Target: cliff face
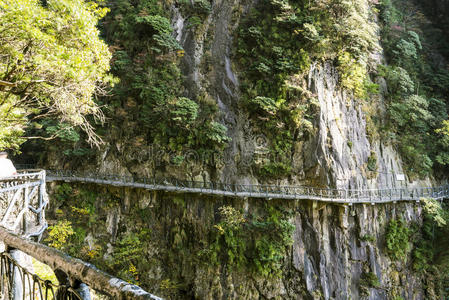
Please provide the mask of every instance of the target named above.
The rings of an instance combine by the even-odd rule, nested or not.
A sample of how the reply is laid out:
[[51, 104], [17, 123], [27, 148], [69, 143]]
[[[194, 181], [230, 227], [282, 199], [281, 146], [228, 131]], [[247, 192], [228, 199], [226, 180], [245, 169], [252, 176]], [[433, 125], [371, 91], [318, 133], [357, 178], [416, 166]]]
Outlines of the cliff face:
[[[287, 153], [282, 153], [269, 147], [276, 142], [253, 121], [243, 103], [242, 95], [248, 87], [240, 85], [249, 66], [236, 65], [235, 57], [239, 27], [252, 9], [257, 9], [258, 1], [213, 1], [209, 12], [200, 25], [192, 26], [192, 16], [177, 6], [171, 5], [171, 14], [174, 36], [183, 48], [183, 56], [178, 63], [184, 79], [184, 96], [193, 99], [211, 99], [219, 109], [217, 119], [226, 126], [230, 141], [222, 153], [218, 151], [212, 153], [219, 159], [212, 165], [205, 163], [206, 158], [193, 147], [184, 151], [191, 157], [179, 165], [170, 163], [159, 166], [157, 159], [176, 154], [169, 151], [147, 153], [157, 145], [150, 142], [136, 147], [134, 140], [140, 138], [127, 133], [132, 127], [140, 125], [128, 120], [120, 127], [111, 129], [108, 139], [108, 144], [103, 153], [97, 156], [98, 167], [103, 172], [146, 174], [157, 174], [209, 180], [245, 183], [267, 182], [289, 184], [302, 184], [349, 188], [374, 187], [380, 185], [387, 187], [404, 184], [395, 180], [394, 174], [403, 173], [401, 160], [392, 147], [379, 141], [378, 136], [368, 137], [366, 116], [369, 109], [378, 118], [383, 119], [385, 112], [382, 93], [386, 91], [385, 82], [378, 78], [381, 93], [366, 103], [355, 98], [352, 92], [341, 87], [341, 75], [332, 61], [315, 60], [302, 75], [289, 74], [288, 82], [301, 92], [301, 97], [305, 97], [306, 105], [310, 106], [310, 128], [306, 132], [297, 134], [292, 140], [291, 150]], [[255, 169], [256, 164], [267, 157], [270, 161], [286, 160], [291, 167], [291, 171], [276, 180], [271, 176], [260, 177]], [[374, 67], [383, 60], [378, 47], [369, 59]], [[358, 4], [367, 11], [371, 10], [369, 3], [363, 1]], [[146, 152], [143, 159], [136, 153]], [[367, 24], [375, 24], [365, 16]]]
[[[420, 226], [422, 214], [420, 204], [410, 203], [343, 206], [304, 201], [272, 201], [268, 204], [263, 200], [250, 200], [202, 197], [194, 195], [181, 195], [96, 186], [75, 185], [65, 200], [60, 193], [55, 193], [53, 210], [60, 219], [62, 211], [73, 210], [65, 215], [72, 221], [75, 228], [84, 228], [82, 238], [66, 249], [93, 261], [104, 269], [120, 270], [120, 275], [128, 280], [135, 280], [148, 290], [171, 299], [392, 299], [397, 296], [406, 299], [425, 299], [423, 277], [411, 269], [410, 254], [404, 259], [393, 259], [387, 254], [385, 238], [387, 225], [392, 220], [403, 219], [408, 226]], [[281, 207], [292, 212], [289, 221], [296, 226], [292, 236], [293, 242], [281, 261], [282, 277], [263, 277], [245, 267], [234, 269], [228, 264], [213, 265], [204, 253], [213, 242], [213, 234], [218, 223], [217, 207], [231, 206], [244, 212], [246, 217], [259, 215], [273, 207]], [[72, 207], [85, 208], [94, 212], [86, 215]], [[250, 256], [252, 252], [245, 251], [248, 260], [259, 258]], [[236, 236], [243, 232], [235, 231]], [[249, 230], [246, 226], [241, 231]]]
[[[403, 219], [408, 226], [422, 224], [421, 204], [409, 203], [346, 206], [303, 201], [271, 201], [240, 199], [209, 198], [193, 195], [177, 195], [107, 187], [73, 185], [73, 191], [90, 191], [61, 199], [59, 187], [53, 187], [55, 206], [53, 216], [72, 220], [84, 232], [74, 244], [90, 259], [138, 282], [153, 293], [175, 299], [396, 299], [425, 299], [424, 277], [412, 270], [410, 250], [404, 259], [393, 259], [387, 254], [385, 238], [387, 225], [393, 220]], [[379, 86], [379, 93], [362, 101], [341, 84], [344, 76], [338, 57], [312, 58], [306, 69], [285, 77], [290, 94], [299, 94], [285, 110], [305, 106], [306, 116], [297, 130], [291, 130], [290, 123], [278, 121], [282, 132], [293, 131], [289, 151], [279, 150], [268, 132], [259, 123], [268, 122], [272, 113], [257, 119], [244, 105], [245, 93], [256, 88], [246, 81], [247, 65], [241, 65], [236, 51], [239, 26], [261, 1], [243, 0], [216, 0], [211, 2], [206, 16], [202, 15], [201, 22], [193, 23], [192, 13], [176, 3], [167, 6], [176, 41], [183, 47], [182, 57], [173, 62], [181, 70], [183, 85], [182, 96], [192, 99], [206, 99], [218, 108], [216, 120], [227, 126], [228, 145], [213, 163], [205, 162], [198, 151], [191, 149], [192, 159], [179, 164], [165, 163], [158, 165], [157, 158], [171, 156], [169, 152], [148, 152], [154, 141], [134, 134], [131, 129], [141, 126], [135, 119], [125, 118], [122, 124], [108, 128], [107, 144], [96, 157], [96, 167], [84, 166], [101, 172], [142, 175], [165, 175], [191, 179], [246, 183], [304, 184], [316, 186], [346, 188], [384, 188], [417, 184], [421, 182], [397, 181], [395, 175], [405, 173], [401, 158], [392, 145], [379, 137], [372, 119], [382, 120], [386, 115], [385, 99], [388, 89], [386, 81], [372, 72], [368, 74]], [[281, 207], [291, 211], [287, 221], [295, 225], [292, 244], [287, 247], [281, 263], [282, 277], [264, 277], [248, 269], [230, 269], [225, 261], [213, 266], [201, 256], [212, 243], [220, 218], [218, 208], [230, 205], [248, 217], [266, 214], [268, 207]], [[385, 61], [380, 47], [376, 13], [370, 1], [356, 1], [366, 12], [362, 21], [375, 27], [377, 50], [370, 54], [364, 68], [373, 69]], [[257, 171], [259, 161], [264, 161], [267, 153], [282, 161], [288, 160], [289, 172], [276, 177], [262, 176]], [[135, 109], [131, 95], [122, 104], [121, 109]], [[72, 206], [80, 208], [87, 207], [89, 212], [78, 217]], [[130, 241], [135, 243], [138, 253], [132, 252]], [[50, 164], [59, 165], [61, 160], [57, 156]], [[78, 221], [88, 217], [88, 226]], [[279, 5], [289, 1], [268, 1]], [[205, 1], [189, 1], [193, 5]], [[110, 259], [123, 260], [113, 264]], [[271, 109], [280, 109], [276, 103]], [[431, 184], [429, 180], [420, 184]], [[250, 261], [252, 256], [245, 252]]]

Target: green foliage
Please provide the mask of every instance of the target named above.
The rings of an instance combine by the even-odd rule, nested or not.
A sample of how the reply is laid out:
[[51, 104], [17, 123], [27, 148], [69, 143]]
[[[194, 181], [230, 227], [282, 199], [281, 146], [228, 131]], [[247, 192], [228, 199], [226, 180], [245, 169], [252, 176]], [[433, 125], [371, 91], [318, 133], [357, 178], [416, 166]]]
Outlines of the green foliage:
[[367, 169], [372, 172], [376, 172], [378, 168], [377, 161], [377, 156], [375, 152], [371, 152], [370, 156], [368, 158], [367, 165]]
[[103, 90], [104, 85], [113, 81], [108, 74], [110, 55], [107, 45], [99, 38], [99, 32], [96, 26], [99, 18], [103, 17], [107, 10], [98, 8], [93, 2], [87, 3], [81, 0], [70, 0], [50, 1], [44, 9], [38, 0], [23, 0], [13, 1], [5, 0], [0, 3], [0, 77], [2, 81], [0, 93], [0, 110], [1, 128], [7, 131], [0, 130], [0, 148], [18, 148], [23, 141], [21, 137], [28, 126], [28, 119], [38, 119], [41, 115], [57, 117], [62, 121], [82, 128], [87, 134], [90, 142], [95, 143], [99, 141], [86, 118], [87, 115], [101, 116], [101, 112], [92, 98], [93, 95]]
[[246, 259], [245, 254], [247, 245], [244, 240], [244, 234], [242, 230], [244, 221], [246, 221], [241, 213], [230, 206], [220, 208], [220, 213], [222, 217], [222, 221], [218, 224], [214, 226], [218, 233], [216, 236], [215, 241], [211, 248], [212, 252], [211, 259], [212, 257], [212, 263], [219, 264], [220, 260], [219, 256], [220, 252], [224, 254], [225, 259], [228, 265], [232, 268], [242, 268], [246, 263]]
[[406, 223], [401, 218], [396, 220], [391, 220], [387, 227], [385, 239], [387, 252], [392, 259], [396, 260], [401, 259], [405, 259], [410, 248], [410, 242], [411, 232]]
[[[125, 120], [129, 122], [137, 122], [139, 126], [120, 129], [129, 136], [144, 135], [143, 144], [156, 144], [171, 155], [164, 157], [166, 163], [174, 163], [181, 165], [185, 160], [184, 154], [189, 150], [194, 150], [201, 155], [209, 151], [222, 152], [229, 140], [226, 127], [218, 122], [218, 108], [215, 102], [210, 100], [207, 94], [195, 94], [187, 98], [185, 86], [187, 83], [181, 73], [180, 67], [184, 51], [176, 40], [170, 21], [170, 3], [154, 0], [142, 1], [132, 5], [126, 0], [120, 0], [115, 3], [113, 11], [104, 19], [104, 30], [106, 39], [114, 46], [112, 70], [114, 74], [122, 80], [114, 88], [114, 96], [106, 100], [110, 108], [107, 115], [121, 123]], [[183, 15], [190, 20], [197, 19], [198, 25], [202, 23], [202, 18], [210, 8], [210, 2], [205, 0], [198, 1], [178, 1]]]
[[416, 175], [423, 177], [429, 174], [432, 169], [433, 163], [431, 158], [427, 155], [426, 151], [425, 146], [421, 141], [417, 141], [415, 136], [408, 135], [400, 136], [398, 140], [399, 142], [399, 150], [403, 157], [407, 171], [411, 176]]
[[69, 142], [75, 142], [79, 141], [80, 137], [80, 136], [74, 129], [70, 124], [64, 123], [59, 123], [61, 124], [50, 125], [46, 127], [46, 131], [50, 136], [59, 137], [62, 141]]
[[401, 129], [412, 130], [416, 133], [424, 133], [428, 128], [428, 121], [433, 117], [428, 110], [428, 103], [426, 99], [418, 95], [411, 95], [402, 102], [392, 102], [389, 108], [390, 116], [397, 127]]
[[53, 271], [49, 265], [44, 264], [37, 260], [31, 257], [33, 270], [35, 274], [45, 281], [47, 281], [47, 280], [55, 285], [59, 285], [59, 282]]
[[366, 234], [361, 237], [360, 238], [361, 241], [369, 242], [373, 243], [376, 242], [376, 237], [372, 235], [368, 234]]
[[447, 90], [447, 70], [433, 59], [437, 49], [447, 42], [447, 37], [442, 35], [425, 20], [414, 3], [401, 0], [383, 0], [379, 5], [382, 24], [382, 41], [389, 66], [379, 67], [379, 75], [384, 76], [388, 84], [387, 103], [388, 119], [384, 131], [390, 131], [385, 135], [391, 137], [391, 142], [395, 144], [403, 157], [409, 175], [424, 177], [429, 175], [434, 170], [440, 171], [446, 168], [449, 155], [449, 148], [445, 141], [444, 130], [444, 121], [448, 119], [446, 105], [449, 101]]
[[178, 0], [178, 3], [181, 4], [181, 7], [185, 15], [194, 17], [195, 18], [202, 18], [210, 13], [211, 9], [211, 4], [210, 0], [192, 0], [194, 1], [186, 0]]
[[[449, 147], [449, 120], [444, 120], [441, 125], [441, 128], [436, 129], [435, 132], [438, 136], [439, 137], [438, 141], [438, 145], [443, 149], [448, 149]], [[443, 166], [445, 166], [449, 165], [449, 153], [446, 151], [441, 151], [441, 152], [437, 154], [436, 159], [437, 163]]]
[[370, 10], [356, 2], [350, 4], [346, 2], [324, 1], [319, 2], [263, 0], [258, 2], [240, 24], [235, 59], [241, 67], [243, 81], [241, 85], [243, 108], [249, 112], [250, 119], [260, 133], [266, 135], [271, 156], [254, 165], [258, 174], [272, 179], [285, 177], [291, 173], [290, 160], [295, 142], [308, 136], [313, 129], [312, 120], [317, 111], [311, 94], [305, 88], [305, 74], [309, 71], [312, 60], [337, 60], [341, 86], [354, 92], [357, 97], [367, 97], [367, 87], [376, 88], [367, 84], [367, 73], [368, 53], [376, 48], [375, 25], [368, 17]]
[[193, 101], [187, 98], [183, 97], [181, 97], [174, 103], [173, 108], [171, 112], [172, 116], [172, 120], [180, 123], [184, 125], [185, 126], [187, 126], [193, 123], [196, 119], [198, 115], [198, 104], [197, 104]]
[[399, 66], [404, 63], [408, 63], [411, 59], [418, 59], [418, 51], [423, 49], [422, 47], [419, 35], [413, 31], [408, 31], [407, 35], [406, 35], [398, 41], [394, 49], [392, 49], [393, 57], [396, 61]]
[[285, 213], [269, 205], [268, 210], [268, 218], [264, 220], [256, 219], [252, 221], [253, 231], [253, 236], [256, 240], [255, 246], [256, 254], [256, 259], [253, 260], [258, 274], [265, 276], [282, 276], [281, 266], [285, 255], [286, 248], [293, 244], [292, 236], [295, 226], [287, 220]]
[[262, 112], [274, 115], [277, 111], [278, 107], [275, 100], [271, 98], [259, 96], [257, 96], [257, 97], [249, 101], [253, 106], [254, 104], [254, 110], [258, 111], [262, 111]]
[[67, 200], [73, 195], [72, 192], [73, 191], [71, 185], [67, 183], [64, 183], [60, 185], [55, 186], [54, 193], [52, 196], [60, 203], [61, 203]]
[[261, 168], [258, 172], [259, 175], [265, 178], [270, 178], [285, 177], [289, 175], [292, 169], [290, 164], [289, 163], [281, 162], [266, 162]]
[[48, 238], [44, 241], [48, 242], [50, 247], [53, 247], [60, 250], [65, 250], [65, 249], [67, 245], [67, 240], [75, 233], [72, 227], [72, 223], [70, 221], [64, 220], [62, 221], [58, 221], [56, 225], [49, 226], [48, 231]]
[[148, 26], [151, 28], [150, 32], [152, 32], [152, 38], [155, 44], [151, 49], [158, 53], [165, 51], [181, 50], [182, 48], [172, 35], [173, 30], [170, 23], [170, 20], [163, 16], [157, 15], [148, 15], [140, 14], [135, 17], [136, 25], [141, 25], [142, 29]]
[[360, 285], [372, 288], [378, 288], [381, 286], [378, 278], [376, 274], [372, 272], [366, 272], [362, 274], [360, 282]]
[[364, 98], [366, 93], [365, 79], [367, 78], [367, 68], [366, 64], [361, 62], [357, 60], [348, 52], [344, 52], [338, 56], [338, 68], [340, 75], [340, 82], [343, 87], [354, 92], [355, 96], [360, 98]]
[[193, 3], [195, 11], [200, 14], [208, 14], [211, 10], [211, 4], [209, 0], [194, 0]]
[[449, 214], [447, 210], [443, 209], [441, 203], [436, 200], [424, 198], [420, 201], [423, 203], [423, 223], [418, 235], [416, 238], [416, 243], [413, 252], [413, 267], [416, 271], [425, 272], [434, 264], [434, 256], [437, 251], [434, 246], [435, 233], [442, 229], [448, 224], [449, 218]]
[[397, 99], [410, 94], [414, 92], [414, 83], [406, 70], [400, 67], [379, 66], [379, 74], [385, 78], [388, 84], [389, 94], [390, 97]]
[[423, 209], [425, 214], [425, 218], [429, 218], [431, 220], [439, 227], [443, 227], [447, 225], [449, 220], [449, 214], [447, 210], [443, 209], [441, 203], [434, 199], [430, 198], [423, 198], [421, 200], [423, 204]]
[[206, 125], [206, 129], [204, 132], [205, 138], [206, 136], [206, 141], [210, 141], [214, 144], [221, 145], [226, 145], [230, 140], [226, 133], [227, 133], [227, 127], [224, 125], [220, 123], [213, 121]]
[[111, 259], [108, 260], [108, 264], [111, 269], [118, 271], [119, 277], [131, 282], [138, 284], [140, 274], [137, 270], [137, 266], [145, 261], [146, 246], [144, 242], [148, 235], [148, 230], [143, 230], [137, 234], [135, 233], [130, 233], [126, 235], [116, 243]]
[[[13, 149], [17, 152], [20, 147], [20, 145], [26, 141], [23, 137], [25, 131], [26, 117], [21, 109], [15, 108], [15, 104], [11, 102], [0, 105], [0, 150], [9, 149]], [[2, 97], [1, 92], [0, 97]]]
[[267, 207], [268, 211], [266, 217], [258, 216], [251, 219], [246, 218], [242, 213], [230, 206], [224, 206], [220, 208], [221, 222], [214, 226], [215, 230], [213, 242], [202, 254], [207, 256], [209, 262], [215, 265], [225, 264], [230, 270], [240, 270], [245, 269], [261, 276], [267, 277], [280, 276], [282, 272], [281, 268], [283, 260], [286, 254], [286, 248], [292, 245], [293, 241], [291, 236], [295, 227], [288, 221], [286, 213], [272, 206]]

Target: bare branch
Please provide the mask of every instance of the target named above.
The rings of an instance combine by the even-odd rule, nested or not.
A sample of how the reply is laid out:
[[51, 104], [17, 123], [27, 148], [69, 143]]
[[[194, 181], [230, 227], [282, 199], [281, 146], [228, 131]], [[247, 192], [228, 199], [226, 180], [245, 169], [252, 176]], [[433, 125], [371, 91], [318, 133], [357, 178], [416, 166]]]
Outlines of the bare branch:
[[0, 80], [0, 85], [10, 87], [15, 87], [16, 85], [16, 83], [14, 83], [6, 81]]

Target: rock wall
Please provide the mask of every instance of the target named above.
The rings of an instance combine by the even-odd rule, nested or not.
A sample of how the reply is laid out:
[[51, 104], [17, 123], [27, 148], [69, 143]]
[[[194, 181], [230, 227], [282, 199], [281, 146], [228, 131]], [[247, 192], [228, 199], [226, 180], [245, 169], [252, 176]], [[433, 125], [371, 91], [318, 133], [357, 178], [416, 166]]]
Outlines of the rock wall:
[[[217, 221], [217, 209], [224, 205], [231, 205], [248, 213], [263, 208], [264, 200], [212, 198], [195, 195], [179, 195], [93, 186], [84, 186], [98, 194], [94, 205], [98, 223], [85, 226], [89, 233], [83, 242], [91, 248], [98, 244], [107, 251], [102, 257], [107, 261], [118, 240], [130, 233], [148, 229], [145, 255], [149, 265], [141, 268], [140, 281], [153, 293], [174, 299], [390, 299], [400, 296], [404, 299], [424, 299], [423, 279], [412, 271], [409, 261], [392, 261], [385, 252], [385, 228], [391, 218], [402, 218], [410, 224], [421, 222], [421, 209], [418, 203], [343, 206], [305, 201], [275, 201], [270, 203], [287, 207], [295, 211], [291, 221], [296, 227], [293, 235], [294, 241], [283, 264], [283, 277], [268, 279], [237, 272], [227, 272], [225, 266], [215, 269], [199, 264], [196, 258], [201, 247], [197, 242], [204, 240]], [[200, 95], [216, 102], [220, 110], [221, 122], [227, 125], [232, 140], [224, 155], [224, 162], [220, 168], [212, 170], [199, 165], [184, 170], [171, 165], [161, 171], [148, 160], [132, 164], [123, 141], [110, 142], [97, 157], [97, 166], [85, 166], [104, 173], [137, 174], [142, 175], [155, 174], [238, 183], [261, 183], [247, 162], [253, 160], [261, 143], [255, 135], [247, 114], [239, 108], [240, 94], [239, 67], [232, 62], [233, 35], [242, 17], [258, 1], [254, 0], [212, 0], [211, 12], [198, 28], [189, 27], [180, 9], [172, 6], [172, 22], [176, 38], [186, 51], [180, 68], [186, 79], [187, 95], [193, 99]], [[291, 176], [274, 182], [280, 184], [308, 184], [316, 186], [347, 188], [365, 188], [392, 187], [417, 183], [396, 180], [395, 175], [403, 173], [401, 160], [393, 148], [376, 139], [368, 139], [366, 113], [362, 104], [338, 86], [339, 76], [332, 62], [314, 62], [302, 85], [316, 98], [318, 111], [313, 122], [314, 134], [295, 142]], [[370, 273], [375, 274], [381, 285], [377, 288], [366, 286], [361, 278]], [[57, 218], [56, 209], [64, 209], [67, 218], [76, 221], [76, 215], [69, 215], [70, 204], [56, 204], [53, 215]], [[367, 167], [371, 158], [375, 165], [373, 171]], [[378, 111], [382, 112], [382, 95], [380, 95]], [[363, 241], [366, 235], [374, 237], [374, 241]], [[175, 285], [166, 287], [168, 278]]]
[[[212, 1], [211, 11], [199, 26], [189, 26], [188, 19], [178, 7], [172, 6], [172, 24], [177, 41], [181, 44], [185, 52], [180, 65], [185, 80], [186, 96], [194, 99], [199, 97], [210, 99], [216, 103], [220, 111], [220, 122], [228, 126], [228, 134], [232, 140], [223, 153], [223, 162], [214, 168], [204, 165], [201, 157], [196, 157], [194, 163], [187, 166], [168, 165], [160, 169], [153, 161], [157, 153], [147, 155], [136, 164], [132, 153], [140, 153], [155, 145], [146, 145], [139, 148], [126, 146], [129, 141], [116, 138], [124, 136], [120, 133], [107, 137], [108, 143], [97, 156], [96, 169], [101, 172], [110, 173], [147, 175], [154, 174], [200, 180], [224, 181], [234, 183], [256, 183], [267, 180], [258, 178], [250, 165], [257, 158], [258, 152], [267, 142], [263, 134], [256, 134], [247, 112], [240, 106], [241, 96], [240, 78], [242, 66], [236, 66], [232, 59], [232, 54], [235, 49], [235, 33], [242, 19], [258, 1], [238, 0], [228, 1]], [[316, 101], [317, 111], [313, 122], [313, 133], [296, 141], [291, 159], [292, 172], [288, 177], [274, 181], [269, 179], [268, 183], [285, 184], [299, 184], [328, 187], [349, 188], [367, 188], [401, 186], [411, 184], [406, 181], [397, 181], [395, 175], [403, 173], [401, 158], [390, 145], [384, 144], [376, 138], [368, 138], [366, 115], [364, 100], [357, 100], [348, 92], [342, 89], [339, 84], [339, 75], [335, 66], [330, 61], [312, 63], [307, 76], [298, 83]], [[382, 119], [383, 107], [382, 92], [374, 106], [378, 106], [377, 117]], [[372, 54], [374, 63], [382, 63], [382, 52]], [[375, 161], [375, 171], [370, 171], [367, 166], [370, 159]], [[379, 78], [381, 90], [386, 91], [385, 83]], [[58, 159], [51, 158], [52, 164], [62, 165]]]
[[[125, 236], [147, 232], [134, 247], [145, 250], [137, 255], [145, 262], [136, 266], [140, 285], [151, 292], [169, 299], [392, 299], [400, 296], [404, 299], [425, 299], [422, 277], [411, 269], [410, 254], [403, 260], [393, 260], [386, 254], [385, 233], [388, 222], [392, 219], [403, 218], [409, 226], [421, 223], [421, 206], [415, 203], [405, 203], [374, 205], [337, 205], [305, 201], [271, 201], [267, 205], [280, 205], [294, 212], [290, 220], [296, 228], [293, 234], [293, 245], [288, 248], [282, 267], [283, 275], [279, 278], [262, 277], [246, 270], [230, 271], [225, 264], [216, 268], [202, 261], [200, 254], [206, 246], [212, 230], [217, 223], [217, 208], [226, 205], [230, 205], [250, 215], [265, 209], [266, 200], [249, 199], [211, 198], [199, 196], [149, 192], [137, 189], [127, 189], [90, 185], [74, 185], [73, 195], [84, 189], [95, 194], [94, 202], [95, 220], [83, 221], [86, 216], [80, 215], [70, 207], [82, 207], [78, 200], [55, 201], [51, 215], [60, 217], [61, 210], [65, 212], [68, 219], [72, 221], [75, 227], [82, 226], [86, 232], [83, 248], [104, 250], [95, 263], [110, 260], [115, 248]], [[380, 284], [377, 288], [362, 281], [367, 274], [375, 274]], [[122, 267], [125, 271], [129, 268], [130, 260]], [[167, 288], [167, 281], [173, 285]]]

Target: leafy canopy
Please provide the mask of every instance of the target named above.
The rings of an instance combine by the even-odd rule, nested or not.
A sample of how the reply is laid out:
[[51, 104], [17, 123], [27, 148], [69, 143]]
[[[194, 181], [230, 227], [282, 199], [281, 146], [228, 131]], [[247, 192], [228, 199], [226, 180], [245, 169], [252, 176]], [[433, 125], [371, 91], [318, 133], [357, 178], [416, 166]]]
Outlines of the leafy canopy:
[[88, 133], [89, 141], [96, 144], [100, 141], [85, 118], [89, 115], [102, 116], [100, 110], [91, 96], [104, 92], [106, 84], [112, 82], [112, 78], [108, 75], [110, 56], [107, 45], [99, 38], [99, 32], [96, 26], [99, 18], [105, 15], [106, 10], [99, 8], [95, 3], [81, 0], [52, 0], [44, 7], [36, 0], [0, 0], [0, 129], [0, 148], [18, 148], [23, 141], [22, 136], [25, 128], [41, 118], [55, 117], [74, 126], [79, 126]]

